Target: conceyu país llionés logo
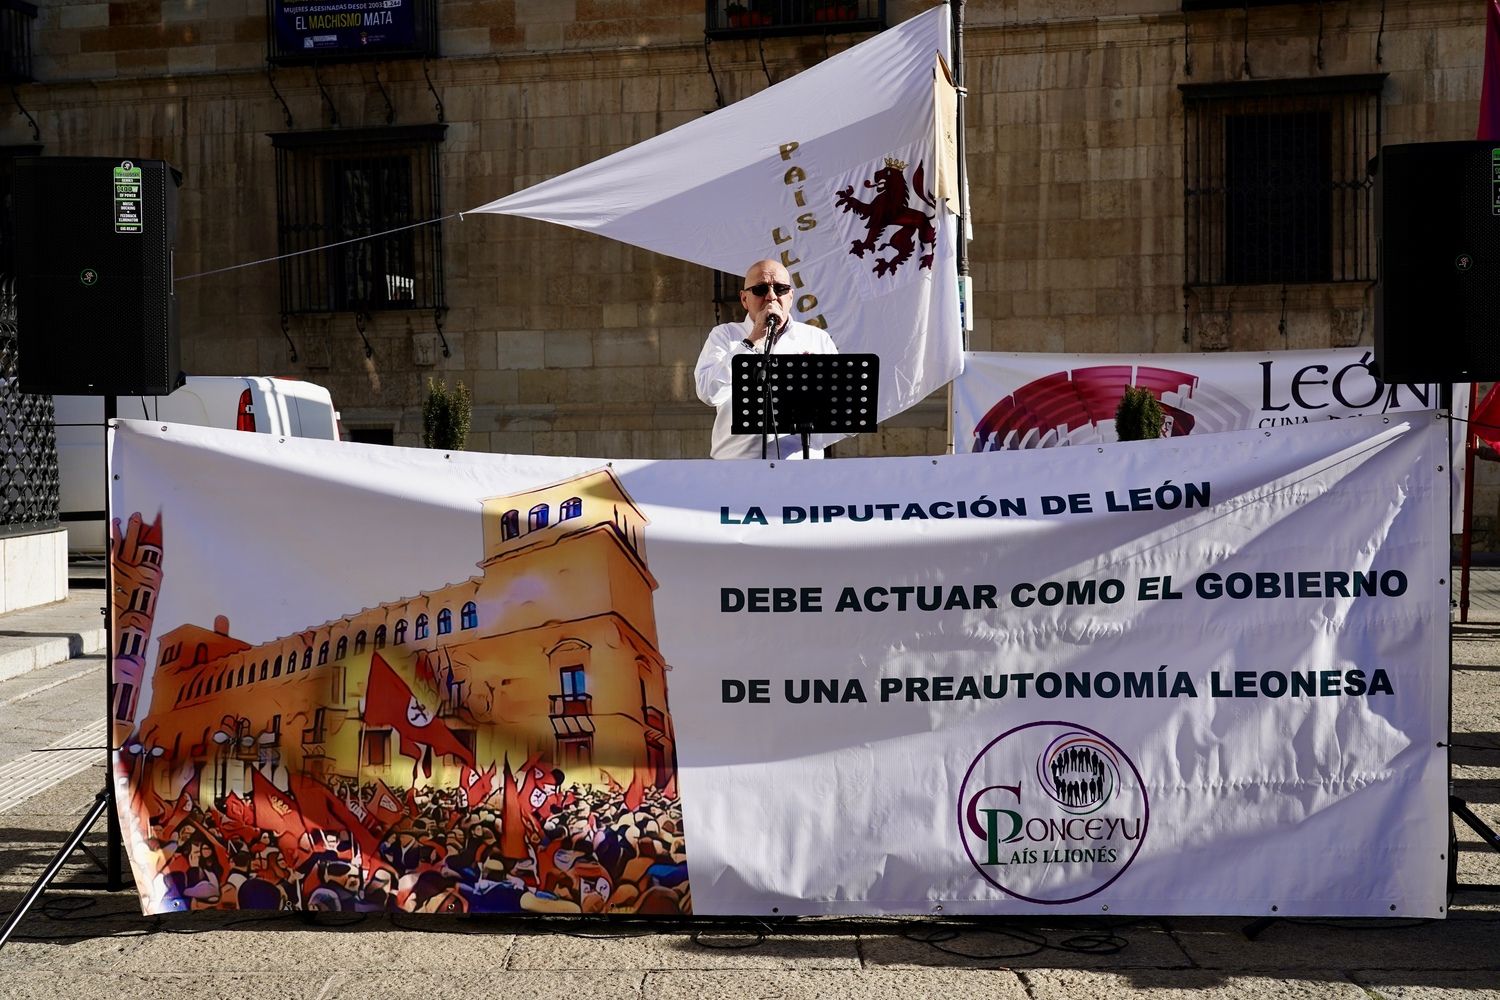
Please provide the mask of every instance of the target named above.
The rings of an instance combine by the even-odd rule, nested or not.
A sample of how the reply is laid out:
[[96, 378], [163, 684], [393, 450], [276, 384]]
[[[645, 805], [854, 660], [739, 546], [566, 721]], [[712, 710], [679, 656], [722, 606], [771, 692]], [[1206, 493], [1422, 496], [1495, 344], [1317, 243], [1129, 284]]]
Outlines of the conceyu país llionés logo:
[[1149, 821], [1149, 802], [1139, 771], [1123, 750], [1101, 733], [1067, 721], [1044, 721], [1022, 725], [999, 736], [977, 755], [965, 777], [958, 802], [959, 831], [968, 857], [985, 880], [1016, 899], [1042, 904], [1066, 904], [1088, 898], [1110, 885], [1129, 867], [1144, 843]]

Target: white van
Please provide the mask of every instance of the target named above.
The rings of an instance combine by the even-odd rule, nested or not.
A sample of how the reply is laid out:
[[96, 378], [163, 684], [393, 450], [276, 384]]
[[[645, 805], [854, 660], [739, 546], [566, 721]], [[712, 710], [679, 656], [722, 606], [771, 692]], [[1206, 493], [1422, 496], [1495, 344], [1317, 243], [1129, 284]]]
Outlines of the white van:
[[[293, 378], [188, 376], [182, 386], [168, 396], [117, 396], [117, 417], [129, 419], [146, 419], [274, 434], [332, 440], [340, 439], [338, 416], [327, 388]], [[102, 555], [106, 550], [104, 523], [105, 462], [104, 457], [103, 396], [54, 396], [60, 480], [60, 519], [67, 529], [69, 555]]]

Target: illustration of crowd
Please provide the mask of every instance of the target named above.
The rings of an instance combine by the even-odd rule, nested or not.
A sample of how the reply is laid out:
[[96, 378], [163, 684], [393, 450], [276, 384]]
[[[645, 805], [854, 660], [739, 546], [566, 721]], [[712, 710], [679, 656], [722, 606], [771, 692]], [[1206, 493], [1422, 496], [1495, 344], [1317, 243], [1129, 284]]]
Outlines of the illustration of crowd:
[[345, 778], [326, 784], [295, 775], [286, 791], [273, 786], [257, 771], [247, 797], [231, 793], [205, 808], [197, 804], [196, 778], [173, 803], [149, 802], [150, 834], [132, 854], [136, 865], [154, 867], [150, 908], [157, 911], [215, 909], [365, 912], [602, 914], [677, 915], [692, 912], [681, 816], [673, 779], [662, 791], [636, 775], [628, 787], [612, 780], [604, 788], [566, 783], [565, 773], [533, 758], [517, 774], [465, 771], [461, 787], [393, 789], [381, 782], [359, 786]]

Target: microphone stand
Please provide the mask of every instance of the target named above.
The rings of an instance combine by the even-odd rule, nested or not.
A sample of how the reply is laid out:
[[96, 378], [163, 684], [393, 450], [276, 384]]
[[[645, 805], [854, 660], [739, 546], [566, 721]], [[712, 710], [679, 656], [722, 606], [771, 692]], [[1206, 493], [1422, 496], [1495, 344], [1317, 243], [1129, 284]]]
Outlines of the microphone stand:
[[[770, 379], [768, 369], [776, 364], [771, 358], [772, 347], [779, 334], [779, 323], [773, 326], [768, 323], [766, 332], [764, 353], [766, 358], [760, 369], [760, 377], [767, 401], [771, 440], [776, 443], [776, 458], [781, 458], [777, 423], [774, 387]], [[761, 456], [762, 460], [767, 459], [767, 432], [763, 426]]]

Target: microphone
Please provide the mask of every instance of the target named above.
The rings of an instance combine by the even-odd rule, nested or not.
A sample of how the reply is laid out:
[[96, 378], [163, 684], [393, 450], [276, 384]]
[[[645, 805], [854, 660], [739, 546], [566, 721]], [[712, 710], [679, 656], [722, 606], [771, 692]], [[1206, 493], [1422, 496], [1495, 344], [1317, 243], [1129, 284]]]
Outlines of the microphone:
[[778, 336], [781, 319], [778, 315], [772, 313], [766, 317], [765, 325], [766, 327], [766, 353], [769, 354]]

